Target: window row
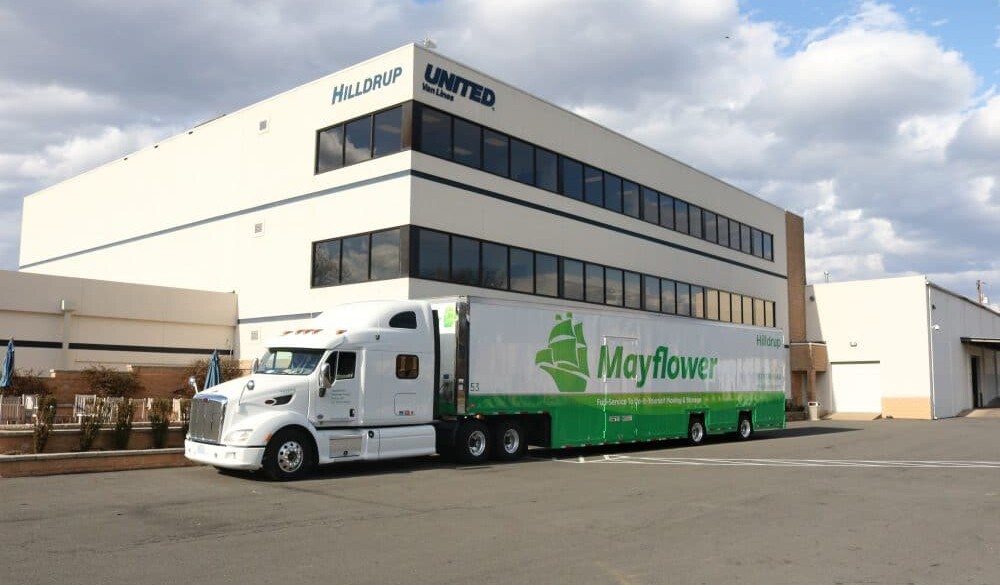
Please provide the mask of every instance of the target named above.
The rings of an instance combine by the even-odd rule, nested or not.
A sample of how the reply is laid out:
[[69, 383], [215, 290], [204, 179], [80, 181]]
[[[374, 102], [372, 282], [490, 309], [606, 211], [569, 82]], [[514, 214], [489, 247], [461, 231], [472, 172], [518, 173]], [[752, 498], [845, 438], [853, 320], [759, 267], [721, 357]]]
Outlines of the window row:
[[605, 171], [504, 134], [418, 103], [415, 148], [421, 152], [479, 169], [595, 205], [741, 252], [773, 261], [773, 238], [771, 234]]
[[317, 141], [315, 173], [322, 173], [400, 151], [409, 146], [404, 139], [404, 106], [398, 106], [387, 110], [366, 115], [356, 119], [321, 130], [317, 134]]
[[428, 229], [415, 227], [411, 241], [414, 248], [415, 265], [410, 274], [416, 277], [468, 285], [698, 318], [771, 327], [775, 326], [775, 302], [736, 293], [711, 289], [698, 285], [506, 245]]
[[312, 258], [312, 287], [321, 287], [386, 279], [398, 278], [403, 274], [401, 262], [401, 228], [396, 228], [377, 232], [357, 235], [313, 243]]

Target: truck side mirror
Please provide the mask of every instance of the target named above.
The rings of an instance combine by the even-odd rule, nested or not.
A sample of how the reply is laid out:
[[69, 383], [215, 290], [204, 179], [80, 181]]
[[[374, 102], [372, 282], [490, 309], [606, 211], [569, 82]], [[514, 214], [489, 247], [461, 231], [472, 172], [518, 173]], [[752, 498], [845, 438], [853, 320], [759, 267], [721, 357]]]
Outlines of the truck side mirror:
[[322, 364], [320, 369], [319, 388], [319, 396], [324, 397], [327, 387], [332, 386], [333, 382], [331, 374], [331, 368], [329, 362]]

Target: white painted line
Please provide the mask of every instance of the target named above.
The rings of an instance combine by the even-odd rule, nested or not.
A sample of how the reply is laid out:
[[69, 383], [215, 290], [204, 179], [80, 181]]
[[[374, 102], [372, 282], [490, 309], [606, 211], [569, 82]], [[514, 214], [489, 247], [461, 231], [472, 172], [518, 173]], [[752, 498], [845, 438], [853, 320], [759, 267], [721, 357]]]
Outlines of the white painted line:
[[[641, 465], [729, 466], [799, 467], [888, 468], [905, 468], [1000, 469], [1000, 461], [922, 460], [846, 460], [824, 459], [734, 459], [712, 458], [675, 458], [647, 457], [611, 454], [593, 462]], [[578, 462], [582, 463], [586, 461], [581, 457]]]

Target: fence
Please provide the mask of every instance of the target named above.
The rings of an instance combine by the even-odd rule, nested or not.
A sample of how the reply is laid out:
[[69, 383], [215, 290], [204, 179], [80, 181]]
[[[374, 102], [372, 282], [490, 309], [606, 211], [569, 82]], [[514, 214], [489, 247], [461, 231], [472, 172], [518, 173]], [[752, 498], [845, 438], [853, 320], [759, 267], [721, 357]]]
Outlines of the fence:
[[37, 408], [38, 400], [38, 395], [27, 395], [23, 396], [0, 396], [0, 424], [21, 424], [30, 423]]
[[[78, 394], [74, 396], [74, 403], [73, 416], [78, 423], [88, 412], [92, 412], [98, 399], [97, 395], [91, 394], [84, 395]], [[129, 399], [133, 406], [133, 422], [148, 422], [154, 398], [133, 398]], [[171, 405], [170, 420], [174, 422], [185, 422], [188, 415], [184, 402], [188, 399], [174, 398]], [[109, 411], [109, 420], [114, 420], [119, 405], [126, 399], [121, 397], [106, 397], [101, 399], [107, 401], [111, 407]]]

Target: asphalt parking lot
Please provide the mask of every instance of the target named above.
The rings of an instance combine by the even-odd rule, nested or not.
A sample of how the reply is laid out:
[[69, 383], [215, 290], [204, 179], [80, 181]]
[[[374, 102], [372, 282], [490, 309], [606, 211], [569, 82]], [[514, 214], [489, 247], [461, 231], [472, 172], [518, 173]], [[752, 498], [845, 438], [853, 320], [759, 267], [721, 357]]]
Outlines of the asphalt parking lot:
[[932, 421], [792, 422], [787, 430], [761, 432], [751, 442], [717, 439], [696, 448], [673, 441], [635, 448], [606, 448], [572, 451], [533, 451], [532, 457], [518, 463], [463, 467], [436, 457], [325, 468], [307, 481], [284, 485], [221, 473], [202, 467], [0, 480], [0, 584], [261, 584], [309, 582], [347, 584], [702, 584], [730, 583], [809, 584], [1000, 584], [1000, 418]]

